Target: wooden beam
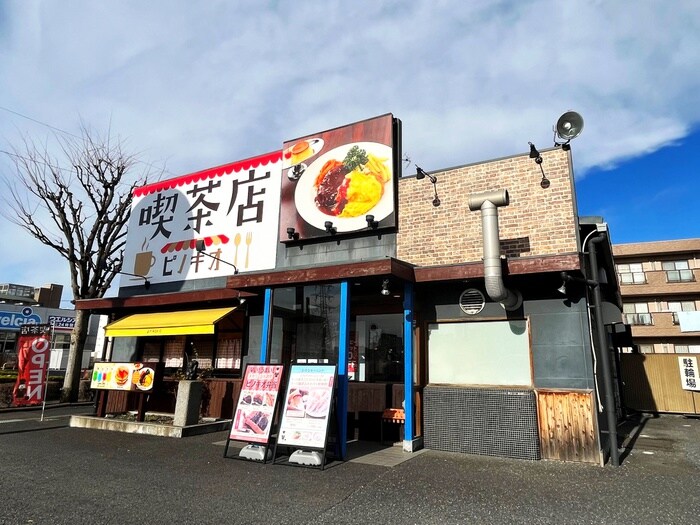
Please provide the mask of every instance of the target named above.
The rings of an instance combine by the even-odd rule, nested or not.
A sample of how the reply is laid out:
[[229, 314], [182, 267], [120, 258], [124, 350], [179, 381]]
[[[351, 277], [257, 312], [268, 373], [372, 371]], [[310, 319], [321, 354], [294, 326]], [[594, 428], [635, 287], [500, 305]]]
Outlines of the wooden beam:
[[[512, 258], [504, 260], [503, 271], [504, 275], [513, 275], [578, 270], [582, 268], [580, 254], [566, 254], [550, 256], [525, 258]], [[416, 282], [446, 281], [473, 278], [484, 278], [483, 262], [471, 262], [462, 264], [445, 266], [419, 267], [414, 269]]]
[[373, 276], [392, 275], [407, 281], [414, 281], [413, 266], [390, 257], [382, 260], [366, 261], [337, 265], [312, 267], [252, 274], [240, 274], [227, 277], [227, 287], [236, 289], [288, 285], [359, 278]]
[[[133, 308], [157, 306], [190, 304], [215, 301], [225, 301], [238, 298], [239, 290], [225, 289], [216, 289], [146, 295], [140, 295], [128, 297], [121, 297], [77, 300], [75, 306], [76, 310], [90, 310], [95, 312], [106, 311], [123, 308]], [[241, 292], [242, 297], [251, 296], [251, 293]]]

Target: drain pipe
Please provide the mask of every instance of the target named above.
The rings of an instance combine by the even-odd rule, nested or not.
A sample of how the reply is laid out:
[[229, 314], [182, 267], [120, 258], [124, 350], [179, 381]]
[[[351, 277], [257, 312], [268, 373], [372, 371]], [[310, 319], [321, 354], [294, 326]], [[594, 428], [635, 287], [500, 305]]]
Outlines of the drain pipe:
[[588, 251], [591, 279], [594, 284], [592, 287], [593, 305], [595, 312], [596, 328], [603, 379], [605, 387], [605, 405], [610, 444], [610, 455], [612, 466], [620, 466], [618, 443], [616, 411], [609, 351], [602, 313], [602, 303], [598, 270], [597, 255], [595, 245], [606, 240], [606, 235], [603, 233], [588, 240]]
[[504, 287], [500, 254], [500, 244], [498, 220], [498, 207], [509, 205], [509, 196], [507, 190], [503, 189], [468, 196], [468, 204], [470, 211], [481, 210], [482, 222], [484, 276], [486, 292], [492, 300], [500, 302], [507, 311], [517, 310], [522, 305], [522, 295], [517, 291], [513, 291]]

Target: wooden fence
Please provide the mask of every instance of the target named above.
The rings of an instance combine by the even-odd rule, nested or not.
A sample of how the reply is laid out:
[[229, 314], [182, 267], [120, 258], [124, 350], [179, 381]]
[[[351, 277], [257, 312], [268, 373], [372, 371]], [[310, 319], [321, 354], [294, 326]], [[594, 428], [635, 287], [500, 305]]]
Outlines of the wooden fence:
[[681, 380], [679, 362], [679, 357], [694, 356], [700, 361], [700, 354], [621, 354], [621, 376], [623, 383], [622, 393], [624, 405], [628, 408], [646, 412], [663, 412], [689, 414], [700, 414], [700, 392], [696, 391], [684, 390], [681, 386]]

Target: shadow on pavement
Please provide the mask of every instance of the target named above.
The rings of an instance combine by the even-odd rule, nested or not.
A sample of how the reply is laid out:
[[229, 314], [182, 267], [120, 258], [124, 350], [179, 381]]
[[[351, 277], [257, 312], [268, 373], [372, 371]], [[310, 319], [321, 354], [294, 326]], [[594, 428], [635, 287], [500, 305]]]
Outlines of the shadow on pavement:
[[634, 447], [636, 442], [649, 420], [659, 418], [658, 414], [642, 413], [638, 412], [630, 414], [627, 418], [618, 428], [618, 437], [622, 439], [620, 458], [620, 462], [623, 462], [630, 453]]

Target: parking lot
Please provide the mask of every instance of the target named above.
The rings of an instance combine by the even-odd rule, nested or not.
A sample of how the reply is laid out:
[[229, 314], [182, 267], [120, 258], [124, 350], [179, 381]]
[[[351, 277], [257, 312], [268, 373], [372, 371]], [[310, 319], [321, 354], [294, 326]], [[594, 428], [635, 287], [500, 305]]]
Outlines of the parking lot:
[[[247, 462], [223, 457], [226, 432], [178, 439], [69, 428], [69, 414], [90, 412], [89, 407], [50, 408], [42, 422], [38, 411], [0, 412], [0, 448], [3, 458], [0, 524], [114, 523], [314, 523], [442, 523], [700, 523], [700, 507], [697, 484], [700, 473], [700, 420], [678, 416], [642, 417], [621, 427], [626, 446], [620, 468], [547, 461], [534, 462], [429, 451], [400, 458], [406, 460], [390, 463], [381, 460], [381, 447], [349, 446], [354, 460], [330, 465], [324, 470]], [[390, 454], [404, 456], [400, 450], [389, 450]]]

